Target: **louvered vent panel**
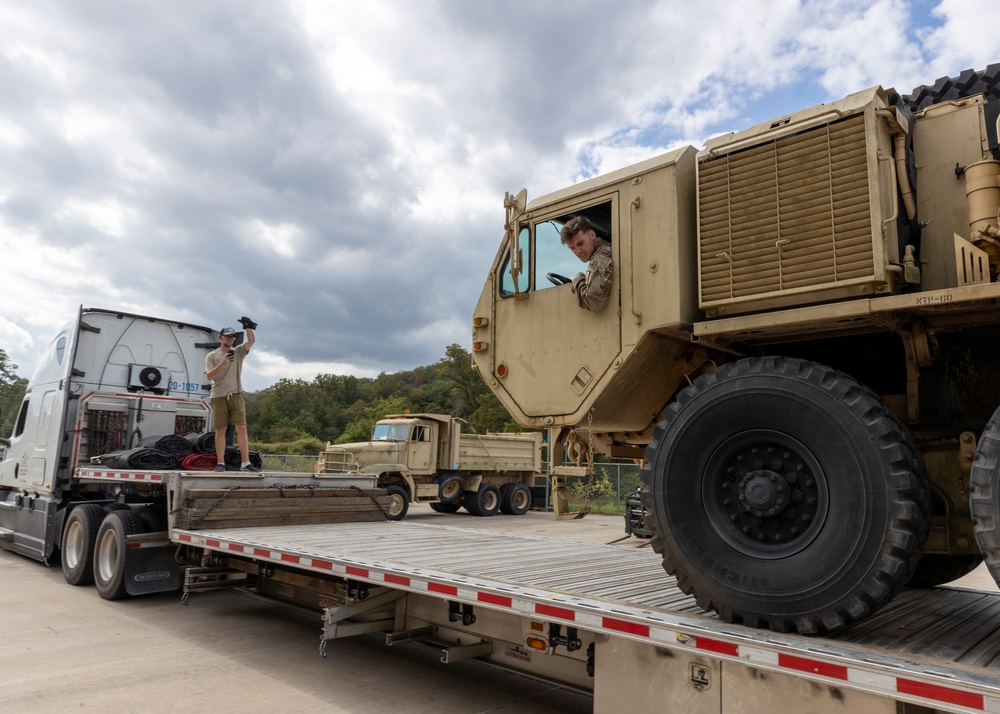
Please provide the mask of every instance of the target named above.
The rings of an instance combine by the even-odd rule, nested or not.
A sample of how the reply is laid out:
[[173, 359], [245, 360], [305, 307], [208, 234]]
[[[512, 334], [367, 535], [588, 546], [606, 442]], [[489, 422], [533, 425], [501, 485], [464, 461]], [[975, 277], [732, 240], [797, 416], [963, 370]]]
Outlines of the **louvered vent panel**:
[[[831, 287], [845, 281], [874, 277], [873, 235], [864, 115], [860, 114], [847, 119], [703, 162], [699, 167], [699, 192], [701, 275], [701, 300], [703, 308], [726, 302], [740, 302], [797, 289]], [[812, 292], [802, 302], [817, 299]]]

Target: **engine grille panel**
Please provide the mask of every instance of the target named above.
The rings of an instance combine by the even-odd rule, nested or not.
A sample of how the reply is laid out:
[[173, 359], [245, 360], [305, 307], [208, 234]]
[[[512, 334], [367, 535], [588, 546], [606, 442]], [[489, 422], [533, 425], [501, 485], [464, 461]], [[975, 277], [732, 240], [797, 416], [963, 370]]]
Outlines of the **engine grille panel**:
[[851, 282], [883, 280], [881, 266], [875, 266], [875, 240], [881, 237], [881, 228], [873, 221], [869, 152], [864, 113], [699, 163], [700, 275], [701, 304], [702, 308], [801, 293], [800, 304], [819, 301], [823, 291]]

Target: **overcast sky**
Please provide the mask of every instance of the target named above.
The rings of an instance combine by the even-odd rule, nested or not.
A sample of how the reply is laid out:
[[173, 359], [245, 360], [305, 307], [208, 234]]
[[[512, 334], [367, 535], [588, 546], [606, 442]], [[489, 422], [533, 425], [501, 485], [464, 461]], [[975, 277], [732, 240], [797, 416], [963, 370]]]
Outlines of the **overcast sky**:
[[644, 158], [879, 84], [908, 93], [916, 86], [1000, 61], [999, 0], [698, 0], [588, 2], [580, 0], [395, 0], [170, 0], [0, 0], [0, 345], [28, 378], [50, 338], [83, 304], [221, 327], [246, 314], [259, 321], [257, 355], [246, 363], [244, 387], [256, 391], [283, 377], [311, 379], [321, 372], [370, 376], [435, 363], [450, 342], [469, 347], [471, 313], [502, 235], [504, 192], [528, 188], [529, 199]]

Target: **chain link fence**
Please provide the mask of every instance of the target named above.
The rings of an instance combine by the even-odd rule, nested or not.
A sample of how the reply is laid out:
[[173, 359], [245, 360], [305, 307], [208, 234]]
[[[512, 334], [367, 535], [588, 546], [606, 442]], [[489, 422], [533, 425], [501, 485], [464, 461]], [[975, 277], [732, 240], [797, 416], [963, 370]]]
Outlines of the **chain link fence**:
[[263, 471], [291, 472], [296, 473], [315, 473], [318, 456], [294, 455], [285, 455], [261, 454], [262, 466]]
[[[588, 504], [592, 512], [611, 514], [623, 514], [625, 510], [625, 499], [636, 491], [642, 485], [639, 466], [632, 463], [595, 463], [593, 476], [573, 476], [565, 477], [569, 499], [569, 509], [575, 511]], [[543, 470], [547, 470], [547, 464], [543, 464]], [[551, 497], [546, 501], [551, 503]]]

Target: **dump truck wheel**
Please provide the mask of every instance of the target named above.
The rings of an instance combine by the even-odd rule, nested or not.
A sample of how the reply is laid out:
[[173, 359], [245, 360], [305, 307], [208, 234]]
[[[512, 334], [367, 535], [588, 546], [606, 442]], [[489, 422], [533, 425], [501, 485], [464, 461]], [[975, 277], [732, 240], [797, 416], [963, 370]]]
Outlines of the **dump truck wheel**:
[[93, 569], [93, 554], [98, 531], [104, 515], [102, 507], [97, 504], [83, 504], [72, 509], [66, 521], [61, 546], [61, 565], [66, 582], [75, 586], [92, 584], [94, 580]]
[[928, 528], [929, 488], [907, 428], [876, 395], [853, 379], [826, 366], [799, 359], [770, 357], [740, 360], [699, 378], [667, 406], [646, 450], [642, 477], [647, 486], [643, 498], [653, 535], [652, 544], [683, 591], [694, 595], [701, 608], [716, 610], [725, 621], [809, 634], [838, 630], [871, 614], [887, 603], [914, 573]]
[[429, 504], [433, 511], [441, 513], [456, 513], [461, 507], [460, 502], [453, 502], [447, 503], [433, 502]]
[[493, 516], [500, 510], [501, 502], [500, 493], [498, 487], [492, 484], [482, 484], [477, 492], [467, 492], [463, 498], [463, 505], [470, 514], [477, 516]]
[[1000, 585], [1000, 408], [998, 408], [988, 422], [979, 442], [970, 475], [971, 486], [970, 507], [975, 534], [980, 550], [995, 581]]
[[101, 525], [97, 535], [94, 553], [94, 573], [95, 585], [101, 597], [107, 600], [118, 600], [126, 597], [125, 565], [127, 550], [126, 537], [143, 533], [143, 523], [137, 514], [130, 510], [116, 510], [107, 515]]
[[463, 477], [456, 473], [449, 473], [440, 475], [437, 480], [438, 486], [438, 497], [442, 503], [451, 503], [458, 500], [462, 495], [465, 489], [465, 485]]
[[399, 521], [403, 519], [408, 511], [409, 501], [407, 491], [402, 487], [395, 485], [389, 485], [386, 490], [386, 495], [390, 498], [390, 502], [388, 510], [388, 520], [395, 521]]
[[518, 483], [506, 484], [500, 489], [501, 497], [501, 511], [506, 514], [511, 515], [524, 515], [530, 509], [532, 501], [532, 496], [530, 491], [524, 484]]

